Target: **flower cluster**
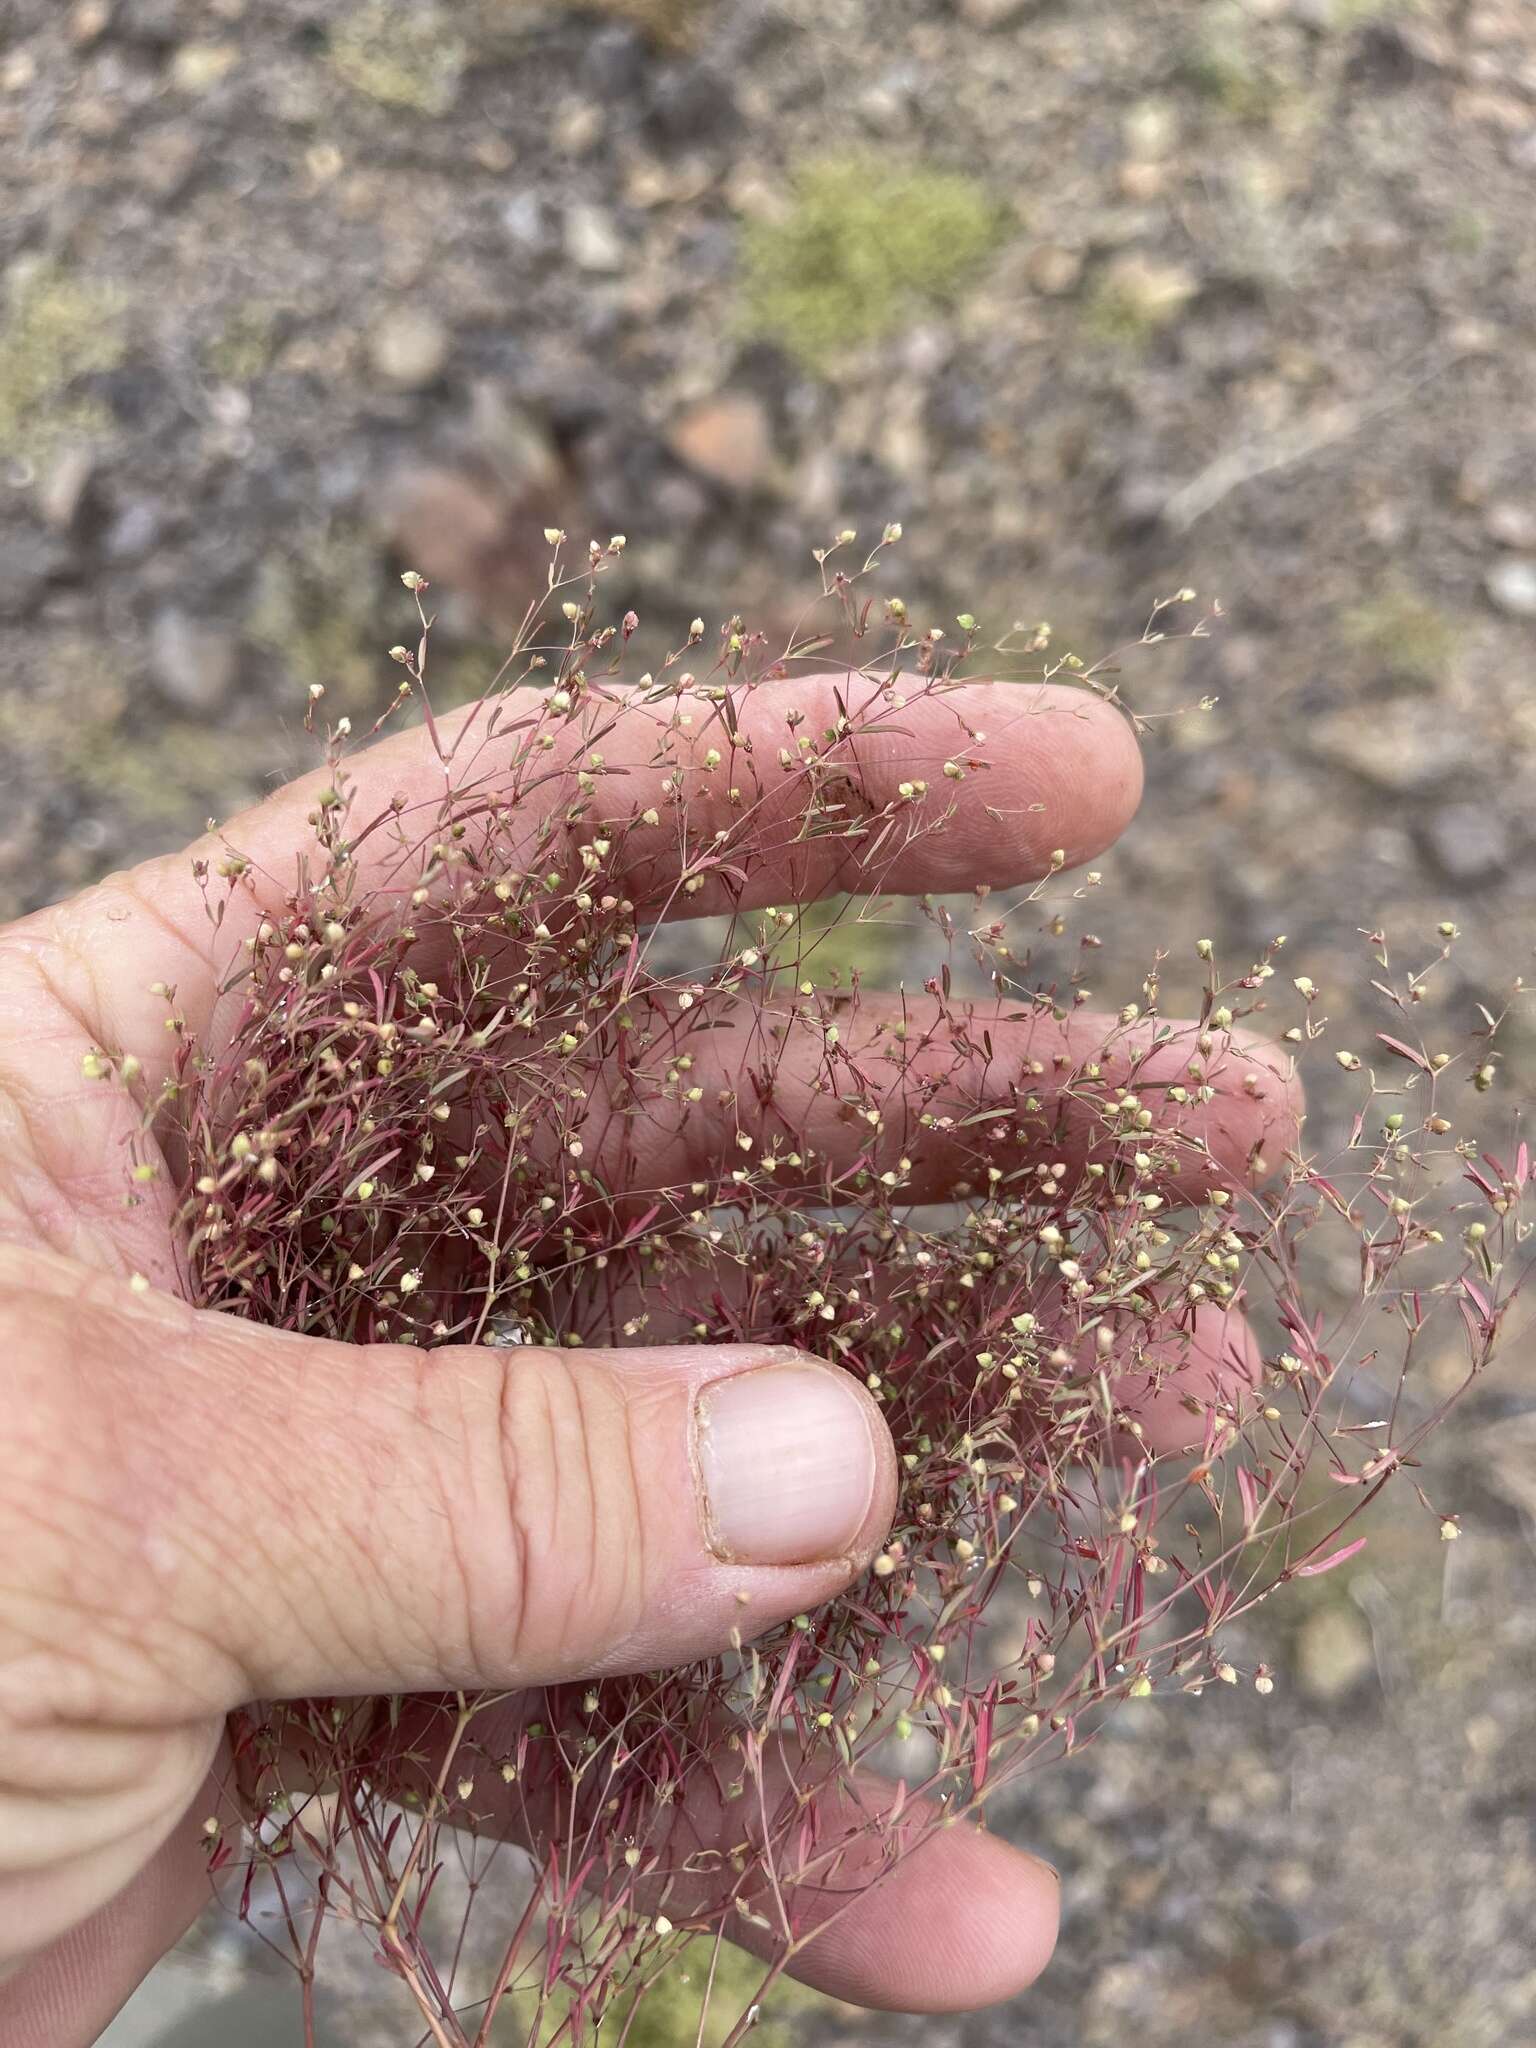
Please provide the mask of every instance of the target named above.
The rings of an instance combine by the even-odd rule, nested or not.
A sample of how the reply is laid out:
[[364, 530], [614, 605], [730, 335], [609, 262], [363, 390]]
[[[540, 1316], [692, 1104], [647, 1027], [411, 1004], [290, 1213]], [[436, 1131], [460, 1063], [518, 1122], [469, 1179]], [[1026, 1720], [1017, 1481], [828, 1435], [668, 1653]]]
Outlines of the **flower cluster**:
[[[308, 1984], [330, 1919], [362, 1925], [430, 2040], [592, 2041], [607, 2014], [628, 2017], [679, 1943], [701, 1932], [747, 1943], [773, 1982], [816, 1929], [936, 1828], [981, 1811], [998, 1786], [1090, 1743], [1110, 1710], [1154, 1693], [1275, 1680], [1242, 1653], [1243, 1620], [1278, 1587], [1336, 1565], [1364, 1540], [1354, 1525], [1381, 1485], [1410, 1469], [1445, 1400], [1414, 1381], [1430, 1324], [1459, 1332], [1468, 1378], [1487, 1362], [1513, 1292], [1526, 1151], [1488, 1152], [1457, 1129], [1456, 1090], [1495, 1079], [1494, 1019], [1461, 1051], [1425, 1043], [1426, 1002], [1452, 930], [1404, 977], [1371, 933], [1372, 978], [1395, 1026], [1368, 1049], [1315, 1052], [1361, 1078], [1355, 1125], [1325, 1173], [1281, 1103], [1243, 1173], [1222, 1168], [1212, 1137], [1231, 1105], [1276, 1098], [1278, 1064], [1242, 1027], [1260, 1007], [1303, 1063], [1328, 1033], [1315, 984], [1278, 967], [1283, 941], [1232, 976], [1202, 939], [1203, 1014], [1186, 1027], [1162, 1020], [1157, 957], [1119, 1013], [1089, 1030], [1086, 978], [1099, 944], [1080, 924], [1100, 876], [1072, 877], [1059, 849], [1010, 900], [928, 901], [906, 994], [873, 998], [844, 945], [987, 764], [987, 737], [959, 719], [941, 772], [871, 787], [861, 745], [958, 688], [979, 647], [976, 621], [920, 632], [902, 599], [867, 597], [899, 529], [848, 570], [851, 533], [816, 554], [830, 624], [773, 649], [738, 618], [692, 629], [653, 674], [627, 675], [637, 617], [602, 618], [602, 583], [622, 536], [566, 569], [566, 536], [502, 674], [476, 706], [440, 717], [428, 690], [428, 613], [384, 719], [418, 706], [440, 771], [433, 790], [362, 800], [349, 723], [310, 714], [325, 751], [305, 858], [276, 884], [233, 846], [201, 879], [233, 952], [217, 1041], [193, 1043], [169, 1004], [178, 1062], [152, 1118], [173, 1128], [187, 1290], [194, 1299], [274, 1326], [358, 1342], [593, 1345], [755, 1339], [802, 1346], [856, 1374], [886, 1413], [903, 1465], [898, 1519], [865, 1581], [825, 1608], [709, 1663], [520, 1699], [306, 1704], [250, 1716], [241, 1741], [250, 1830], [213, 1844], [217, 1880], [241, 1910], [285, 1931]], [[1049, 629], [1022, 629], [1000, 658], [1112, 695], [1114, 669], [1049, 657]], [[1357, 1276], [1325, 1316], [1304, 1279], [1314, 1237]], [[787, 685], [839, 634], [851, 651], [809, 709]], [[838, 915], [812, 918], [802, 899], [853, 875]], [[686, 951], [676, 921], [704, 913], [710, 959]], [[855, 1765], [901, 1789], [854, 1804]], [[1182, 591], [1148, 623], [1152, 644], [1194, 596]]]

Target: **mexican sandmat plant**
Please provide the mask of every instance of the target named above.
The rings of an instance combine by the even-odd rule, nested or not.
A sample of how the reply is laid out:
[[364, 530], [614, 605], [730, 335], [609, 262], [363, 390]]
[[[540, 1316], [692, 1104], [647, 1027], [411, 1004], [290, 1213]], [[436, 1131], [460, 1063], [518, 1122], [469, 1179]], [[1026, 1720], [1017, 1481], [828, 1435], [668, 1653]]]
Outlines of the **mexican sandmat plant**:
[[[1363, 1045], [1335, 1045], [1318, 990], [1275, 943], [1234, 972], [1194, 940], [1204, 1004], [1191, 1024], [1163, 1021], [1157, 950], [1109, 1015], [1089, 1008], [1103, 953], [1087, 922], [1100, 877], [1042, 846], [1034, 883], [998, 892], [954, 820], [966, 783], [999, 822], [1025, 801], [997, 766], [977, 707], [1005, 703], [1024, 732], [1045, 685], [1119, 698], [1118, 666], [1052, 658], [1044, 628], [983, 649], [977, 626], [921, 632], [885, 587], [894, 528], [864, 557], [847, 534], [816, 554], [821, 590], [787, 642], [700, 620], [652, 672], [635, 674], [636, 616], [605, 617], [603, 580], [624, 542], [577, 553], [551, 531], [552, 569], [498, 678], [467, 711], [433, 711], [425, 583], [407, 574], [420, 616], [392, 700], [367, 736], [310, 705], [324, 766], [294, 870], [266, 874], [234, 843], [197, 875], [230, 961], [213, 1031], [195, 1040], [165, 988], [174, 1070], [147, 1112], [138, 1175], [172, 1162], [185, 1293], [196, 1303], [311, 1336], [418, 1347], [773, 1342], [835, 1361], [881, 1404], [901, 1460], [899, 1513], [869, 1573], [839, 1600], [693, 1666], [509, 1696], [310, 1701], [250, 1710], [236, 1725], [241, 1815], [207, 1822], [217, 1894], [295, 1962], [309, 2015], [339, 1928], [361, 1931], [398, 1992], [400, 2039], [595, 2043], [645, 2039], [647, 1999], [689, 1943], [699, 2040], [742, 2040], [772, 1986], [859, 1897], [1011, 1784], [1090, 1745], [1111, 1710], [1151, 1695], [1275, 1681], [1246, 1651], [1271, 1593], [1349, 1558], [1379, 1490], [1404, 1476], [1449, 1541], [1459, 1524], [1412, 1473], [1447, 1397], [1420, 1372], [1430, 1348], [1459, 1343], [1468, 1381], [1486, 1365], [1515, 1294], [1527, 1157], [1515, 1120], [1477, 1140], [1462, 1125], [1499, 1077], [1498, 1016], [1483, 1010], [1462, 1047], [1434, 1037], [1436, 983], [1457, 935], [1443, 926], [1403, 968], [1381, 933], [1361, 934], [1383, 1027]], [[918, 970], [898, 994], [868, 991], [840, 939], [889, 920], [917, 872], [946, 878], [903, 942]], [[425, 725], [435, 781], [380, 800], [359, 743], [414, 712]], [[1354, 1119], [1326, 1159], [1312, 1153], [1291, 1068], [1312, 1062], [1352, 1076]], [[1185, 591], [1152, 612], [1143, 645], [1207, 630]], [[918, 708], [951, 738], [935, 761], [909, 738]], [[761, 1960], [747, 1999], [727, 1942]], [[837, 890], [840, 909], [817, 920], [802, 906]], [[676, 926], [709, 918], [691, 954]]]

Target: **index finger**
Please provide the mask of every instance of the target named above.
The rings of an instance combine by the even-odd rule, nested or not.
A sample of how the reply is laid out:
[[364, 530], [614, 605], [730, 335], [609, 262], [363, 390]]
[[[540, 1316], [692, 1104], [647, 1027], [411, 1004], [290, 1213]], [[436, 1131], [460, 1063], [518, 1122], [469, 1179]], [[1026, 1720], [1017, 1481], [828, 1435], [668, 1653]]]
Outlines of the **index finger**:
[[[1139, 748], [1124, 716], [1090, 692], [1063, 685], [974, 682], [934, 691], [913, 678], [913, 695], [853, 670], [762, 683], [741, 694], [738, 716], [709, 695], [608, 699], [603, 713], [553, 726], [535, 778], [524, 774], [532, 712], [498, 726], [484, 704], [369, 747], [349, 767], [357, 892], [409, 891], [419, 880], [446, 811], [519, 802], [497, 822], [497, 858], [513, 867], [569, 853], [620, 821], [603, 885], [629, 897], [643, 917], [703, 914], [862, 888], [909, 894], [1010, 886], [1088, 859], [1114, 841], [1134, 813], [1143, 787]], [[299, 779], [187, 852], [154, 860], [46, 914], [47, 935], [90, 969], [87, 996], [101, 1034], [157, 1067], [163, 1059], [163, 1007], [147, 985], [172, 980], [189, 1030], [202, 1036], [240, 938], [287, 897], [333, 775], [328, 768]], [[835, 736], [819, 751], [842, 775], [845, 816], [833, 829], [805, 830], [810, 796], [798, 741], [805, 732]], [[215, 933], [192, 861], [219, 861], [231, 847], [251, 864], [253, 884]]]
[[[1140, 752], [1126, 718], [1088, 690], [1063, 685], [975, 682], [937, 688], [918, 678], [883, 679], [848, 670], [762, 682], [746, 690], [594, 697], [581, 714], [549, 720], [520, 707], [517, 692], [497, 706], [473, 705], [435, 729], [404, 732], [365, 751], [350, 766], [356, 821], [388, 813], [426, 830], [447, 794], [455, 804], [519, 802], [520, 812], [505, 820], [497, 851], [525, 867], [570, 836], [586, 839], [606, 825], [634, 825], [603, 872], [646, 916], [663, 912], [683, 874], [703, 872], [705, 885], [682, 905], [691, 916], [867, 885], [903, 895], [1008, 886], [1090, 858], [1115, 840], [1133, 815], [1143, 789]], [[257, 865], [284, 880], [329, 776], [327, 770], [300, 780], [232, 824], [223, 836]], [[386, 882], [402, 861], [398, 834], [354, 831], [365, 881]], [[752, 869], [741, 884], [700, 868], [700, 852], [723, 842], [733, 862], [750, 856]], [[860, 826], [887, 809], [919, 819], [923, 829], [881, 834]], [[812, 807], [835, 827], [806, 838], [802, 828]], [[815, 753], [820, 788], [807, 788], [807, 742]], [[829, 797], [829, 768], [842, 786]]]

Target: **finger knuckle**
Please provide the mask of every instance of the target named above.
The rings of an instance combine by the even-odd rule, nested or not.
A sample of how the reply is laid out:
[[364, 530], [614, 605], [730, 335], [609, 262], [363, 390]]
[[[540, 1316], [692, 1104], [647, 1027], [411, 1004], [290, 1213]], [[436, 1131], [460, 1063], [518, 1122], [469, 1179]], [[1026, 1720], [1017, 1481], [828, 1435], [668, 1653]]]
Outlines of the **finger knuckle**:
[[633, 1628], [645, 1574], [644, 1529], [627, 1413], [608, 1375], [580, 1355], [539, 1352], [511, 1356], [502, 1369], [499, 1440], [520, 1585], [518, 1659], [525, 1676], [577, 1670], [604, 1660]]

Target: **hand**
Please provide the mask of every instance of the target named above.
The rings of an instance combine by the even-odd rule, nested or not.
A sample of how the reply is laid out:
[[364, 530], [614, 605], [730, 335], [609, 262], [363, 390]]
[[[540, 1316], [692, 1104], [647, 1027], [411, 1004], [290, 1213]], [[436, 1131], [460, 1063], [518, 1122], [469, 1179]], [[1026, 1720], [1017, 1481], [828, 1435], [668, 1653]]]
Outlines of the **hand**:
[[[19, 2048], [87, 2043], [210, 1898], [200, 1823], [226, 1796], [225, 1716], [249, 1700], [523, 1686], [696, 1659], [835, 1594], [864, 1569], [887, 1530], [896, 1499], [895, 1453], [879, 1411], [852, 1376], [802, 1356], [741, 1346], [598, 1351], [360, 1348], [278, 1333], [179, 1300], [166, 1179], [136, 1208], [122, 1204], [131, 1102], [81, 1073], [92, 1045], [133, 1053], [151, 1090], [166, 1070], [164, 1009], [150, 985], [169, 982], [194, 1034], [218, 1033], [217, 985], [241, 931], [211, 932], [186, 854], [125, 873], [0, 933], [0, 1400], [8, 1442], [0, 1542], [0, 2035]], [[1142, 768], [1131, 731], [1115, 711], [1083, 691], [979, 685], [914, 705], [906, 729], [860, 748], [870, 783], [941, 774], [958, 716], [988, 730], [989, 790], [1010, 792], [1001, 814], [967, 780], [947, 829], [916, 839], [878, 885], [906, 893], [1010, 885], [1089, 857], [1115, 839], [1139, 801]], [[1006, 1998], [1043, 1968], [1055, 1938], [1058, 1881], [1047, 1866], [979, 1830], [944, 1829], [796, 1957], [798, 1973], [847, 2000], [900, 2009], [948, 2010]], [[1277, 1060], [1243, 1046], [1247, 1082], [1186, 1113], [1216, 1175], [1241, 1178], [1258, 1148], [1291, 1142], [1296, 1107]], [[1256, 1365], [1241, 1319], [1205, 1322], [1182, 1386], [1150, 1391], [1140, 1416], [1152, 1447], [1178, 1448], [1192, 1428], [1178, 1397], [1251, 1377]], [[314, 801], [315, 780], [295, 784], [228, 828], [280, 897]], [[354, 767], [362, 792], [431, 801], [442, 773], [422, 735], [376, 745]], [[760, 690], [746, 714], [776, 739], [787, 696], [825, 723], [836, 677], [808, 678]], [[998, 1016], [986, 1085], [1005, 1101], [1044, 1024]], [[637, 805], [657, 768], [642, 717], [627, 713], [605, 746]], [[802, 898], [850, 884], [846, 846], [810, 839], [794, 882]], [[1065, 1031], [1081, 1054], [1103, 1039], [1107, 1021], [1076, 1015]], [[725, 1824], [703, 1804], [684, 1817], [702, 1838]], [[918, 1165], [942, 1193], [942, 1157]]]

